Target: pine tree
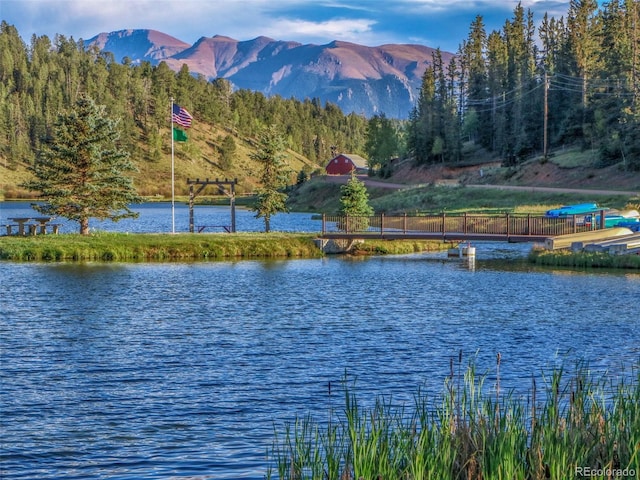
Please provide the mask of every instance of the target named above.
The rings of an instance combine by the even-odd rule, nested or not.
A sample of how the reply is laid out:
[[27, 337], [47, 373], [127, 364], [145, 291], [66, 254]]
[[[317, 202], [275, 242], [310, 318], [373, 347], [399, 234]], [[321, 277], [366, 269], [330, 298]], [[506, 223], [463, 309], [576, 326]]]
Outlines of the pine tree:
[[337, 227], [347, 231], [360, 231], [367, 230], [369, 226], [369, 218], [374, 212], [373, 208], [369, 205], [369, 196], [365, 184], [357, 178], [352, 171], [351, 179], [346, 184], [341, 187], [340, 209], [339, 213], [347, 217]]
[[227, 171], [231, 169], [233, 165], [233, 161], [237, 148], [235, 142], [232, 135], [226, 135], [222, 141], [219, 148], [220, 158], [220, 165], [223, 170]]
[[400, 142], [398, 133], [391, 120], [387, 118], [383, 113], [379, 115], [375, 115], [368, 121], [367, 138], [365, 148], [368, 158], [369, 167], [372, 172], [377, 172], [380, 177], [387, 178], [392, 174], [391, 160], [399, 154]]
[[253, 209], [256, 213], [256, 218], [264, 218], [265, 226], [265, 232], [270, 232], [270, 218], [277, 213], [289, 211], [286, 204], [288, 195], [282, 191], [289, 181], [289, 170], [285, 162], [285, 147], [283, 138], [276, 127], [272, 126], [263, 130], [259, 135], [257, 149], [249, 156], [262, 165], [262, 171], [260, 175], [261, 186], [257, 191], [257, 197]]
[[117, 221], [123, 218], [137, 217], [137, 213], [131, 211], [129, 205], [143, 200], [136, 194], [131, 178], [125, 175], [136, 170], [127, 153], [118, 146], [119, 134], [116, 121], [107, 117], [104, 107], [96, 105], [89, 97], [80, 97], [73, 111], [59, 115], [55, 125], [53, 136], [44, 143], [37, 160], [30, 169], [35, 178], [24, 183], [22, 187], [39, 192], [45, 203], [34, 208], [43, 214], [60, 216], [79, 223], [81, 235], [89, 234], [89, 218]]

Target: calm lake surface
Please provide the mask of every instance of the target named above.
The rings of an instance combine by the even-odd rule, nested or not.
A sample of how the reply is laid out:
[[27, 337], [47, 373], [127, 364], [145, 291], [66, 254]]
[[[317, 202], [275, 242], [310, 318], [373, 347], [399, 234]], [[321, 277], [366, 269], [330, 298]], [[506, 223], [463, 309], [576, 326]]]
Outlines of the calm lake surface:
[[[152, 202], [135, 205], [130, 208], [140, 216], [135, 219], [124, 219], [117, 222], [108, 221], [90, 220], [90, 231], [113, 231], [137, 233], [172, 233], [172, 222], [171, 203], [165, 202]], [[320, 232], [322, 228], [321, 221], [312, 219], [312, 213], [290, 213], [274, 215], [271, 220], [271, 229], [275, 231], [306, 232]], [[194, 224], [196, 228], [200, 225], [231, 225], [231, 212], [229, 206], [216, 206], [196, 205], [194, 209]], [[42, 216], [31, 208], [31, 202], [0, 202], [0, 224], [4, 224], [8, 218]], [[257, 219], [254, 212], [244, 208], [236, 207], [236, 231], [264, 231], [264, 218]], [[184, 233], [189, 231], [189, 209], [187, 204], [175, 202], [175, 229], [177, 233]], [[62, 225], [60, 229], [60, 233], [78, 233], [80, 224], [61, 218], [56, 218], [55, 222]], [[222, 228], [208, 229], [204, 232], [218, 233], [223, 232]]]
[[639, 273], [545, 270], [503, 259], [516, 259], [528, 253], [529, 245], [477, 243], [478, 257], [472, 264], [437, 253], [366, 258], [331, 257], [308, 260], [141, 264], [58, 264], [0, 263], [0, 477], [4, 479], [263, 479], [267, 473], [266, 451], [272, 444], [274, 425], [281, 433], [285, 422], [308, 413], [323, 421], [331, 408], [339, 412], [344, 403], [339, 385], [346, 372], [363, 404], [371, 404], [377, 395], [391, 396], [394, 404], [410, 406], [418, 387], [434, 395], [442, 393], [450, 362], [462, 350], [465, 363], [475, 358], [478, 372], [490, 371], [487, 383], [491, 389], [497, 352], [501, 353], [501, 388], [525, 393], [540, 370], [585, 359], [593, 369], [619, 376], [630, 375], [629, 367], [640, 360]]

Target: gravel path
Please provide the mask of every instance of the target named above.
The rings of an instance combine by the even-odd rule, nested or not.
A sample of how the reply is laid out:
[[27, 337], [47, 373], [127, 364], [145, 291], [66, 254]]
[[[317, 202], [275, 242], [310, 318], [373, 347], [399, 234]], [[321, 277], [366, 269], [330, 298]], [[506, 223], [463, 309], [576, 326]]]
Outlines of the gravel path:
[[[591, 189], [562, 188], [554, 187], [522, 186], [499, 185], [485, 184], [466, 184], [466, 188], [478, 188], [507, 190], [537, 192], [562, 193], [579, 193], [593, 195], [613, 195], [636, 196], [640, 195], [640, 192], [636, 191], [607, 190]], [[386, 182], [373, 179], [365, 175], [358, 175], [358, 179], [364, 182], [368, 187], [394, 189], [396, 190], [421, 186], [421, 184], [402, 184]], [[327, 182], [334, 183], [344, 184], [350, 179], [350, 175], [330, 175], [325, 177]]]

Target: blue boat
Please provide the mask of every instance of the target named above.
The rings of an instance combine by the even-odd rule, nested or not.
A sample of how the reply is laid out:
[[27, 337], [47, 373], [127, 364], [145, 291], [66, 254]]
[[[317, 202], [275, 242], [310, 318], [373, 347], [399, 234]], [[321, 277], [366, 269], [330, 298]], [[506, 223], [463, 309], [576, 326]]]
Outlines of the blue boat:
[[[619, 214], [615, 214], [605, 214], [605, 228], [618, 227], [624, 227], [634, 229], [631, 227], [637, 227], [640, 223], [640, 218], [629, 218]], [[585, 218], [585, 224], [589, 226], [592, 222], [592, 215], [586, 215]], [[600, 215], [595, 215], [595, 224], [599, 226], [600, 224]]]
[[584, 203], [582, 204], [578, 204], [565, 206], [555, 209], [548, 210], [545, 215], [548, 217], [563, 217], [575, 215], [582, 215], [608, 209], [600, 207], [595, 203]]
[[626, 218], [622, 221], [620, 221], [613, 226], [618, 227], [628, 228], [634, 232], [640, 232], [640, 219], [638, 218]]

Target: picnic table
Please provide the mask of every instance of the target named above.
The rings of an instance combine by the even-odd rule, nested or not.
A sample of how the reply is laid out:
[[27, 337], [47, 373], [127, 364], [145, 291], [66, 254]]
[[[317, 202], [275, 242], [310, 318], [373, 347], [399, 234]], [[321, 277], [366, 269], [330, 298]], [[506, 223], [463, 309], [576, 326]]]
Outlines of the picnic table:
[[5, 225], [7, 231], [7, 235], [13, 235], [13, 228], [17, 228], [17, 235], [23, 236], [27, 234], [33, 235], [40, 234], [47, 234], [47, 228], [50, 228], [52, 233], [57, 234], [59, 230], [60, 224], [55, 223], [51, 223], [54, 217], [13, 217], [8, 219], [9, 221], [14, 223]]

